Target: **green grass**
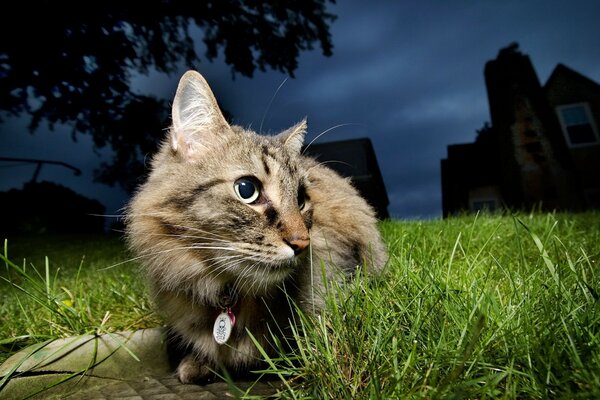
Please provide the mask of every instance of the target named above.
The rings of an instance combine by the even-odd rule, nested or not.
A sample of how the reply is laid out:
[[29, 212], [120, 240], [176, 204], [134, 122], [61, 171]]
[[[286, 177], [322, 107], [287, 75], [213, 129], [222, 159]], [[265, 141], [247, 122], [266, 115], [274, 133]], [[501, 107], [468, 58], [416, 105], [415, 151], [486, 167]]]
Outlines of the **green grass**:
[[[468, 216], [435, 221], [382, 223], [382, 229], [392, 255], [386, 273], [378, 279], [356, 279], [342, 289], [332, 284], [327, 311], [317, 319], [301, 318], [302, 329], [297, 330], [298, 350], [293, 354], [269, 360], [270, 367], [262, 373], [278, 376], [286, 382], [280, 396], [286, 398], [600, 398], [600, 213], [580, 214], [520, 214], [516, 216]], [[45, 250], [30, 242], [9, 244], [9, 253], [49, 255], [50, 267], [47, 275], [43, 257], [34, 260], [41, 277], [27, 269], [27, 273], [52, 295], [43, 297], [41, 302], [54, 302], [59, 311], [66, 300], [73, 300], [74, 316], [60, 317], [6, 283], [1, 283], [0, 319], [5, 322], [0, 331], [3, 349], [21, 342], [13, 338], [25, 335], [28, 343], [50, 337], [97, 330], [152, 326], [161, 322], [152, 313], [143, 284], [132, 263], [105, 270], [101, 269], [128, 257], [117, 240], [102, 241], [87, 248], [70, 246], [76, 244], [62, 239]], [[28, 281], [11, 270], [12, 279]], [[83, 266], [79, 267], [82, 254], [86, 254]], [[102, 322], [107, 311], [112, 318]]]
[[130, 258], [118, 236], [99, 235], [95, 236], [76, 236], [60, 235], [10, 238], [6, 241], [0, 266], [0, 321], [0, 363], [23, 347], [50, 339], [81, 334], [100, 333], [154, 326], [160, 324], [160, 319], [153, 313], [144, 282], [135, 263], [119, 263]]

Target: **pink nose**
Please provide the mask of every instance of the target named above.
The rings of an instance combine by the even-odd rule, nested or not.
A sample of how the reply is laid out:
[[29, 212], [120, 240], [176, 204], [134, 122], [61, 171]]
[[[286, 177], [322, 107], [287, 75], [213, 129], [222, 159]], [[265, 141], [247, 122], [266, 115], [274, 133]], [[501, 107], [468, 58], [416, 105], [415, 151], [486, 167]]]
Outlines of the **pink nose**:
[[295, 255], [299, 254], [303, 251], [309, 246], [310, 242], [309, 238], [305, 237], [301, 237], [294, 235], [291, 236], [291, 237], [283, 239], [286, 244], [293, 250]]

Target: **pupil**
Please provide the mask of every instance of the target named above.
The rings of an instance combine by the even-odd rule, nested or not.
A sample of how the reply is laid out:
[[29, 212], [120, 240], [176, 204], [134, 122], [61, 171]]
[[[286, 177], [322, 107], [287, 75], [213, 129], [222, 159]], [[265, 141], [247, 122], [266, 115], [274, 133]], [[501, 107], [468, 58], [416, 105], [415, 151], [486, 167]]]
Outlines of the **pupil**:
[[248, 199], [252, 197], [255, 191], [255, 187], [254, 184], [248, 181], [241, 181], [239, 184], [239, 192], [241, 197], [245, 199]]
[[301, 208], [304, 206], [305, 198], [305, 189], [302, 187], [301, 187], [298, 192], [298, 204]]

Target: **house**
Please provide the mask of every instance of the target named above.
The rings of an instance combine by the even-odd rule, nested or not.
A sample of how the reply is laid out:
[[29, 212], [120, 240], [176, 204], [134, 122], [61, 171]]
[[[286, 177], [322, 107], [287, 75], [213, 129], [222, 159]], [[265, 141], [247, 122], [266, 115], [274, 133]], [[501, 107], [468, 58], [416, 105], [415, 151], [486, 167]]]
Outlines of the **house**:
[[442, 190], [442, 205], [444, 217], [465, 211], [496, 210], [501, 208], [576, 211], [600, 208], [600, 137], [598, 129], [600, 118], [600, 85], [562, 64], [558, 64], [545, 85], [541, 85], [529, 57], [518, 50], [518, 45], [514, 44], [499, 51], [497, 58], [486, 63], [484, 71], [492, 125], [486, 125], [480, 130], [474, 143], [448, 145], [446, 159], [441, 160]]

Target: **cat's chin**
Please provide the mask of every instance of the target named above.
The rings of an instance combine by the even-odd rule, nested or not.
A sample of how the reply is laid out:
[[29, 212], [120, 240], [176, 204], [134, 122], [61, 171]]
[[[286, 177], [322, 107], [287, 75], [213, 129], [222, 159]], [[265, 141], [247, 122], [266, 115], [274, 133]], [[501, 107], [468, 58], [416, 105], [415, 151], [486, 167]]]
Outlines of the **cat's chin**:
[[243, 270], [238, 279], [238, 289], [253, 295], [268, 293], [275, 289], [283, 282], [293, 275], [297, 268], [299, 259], [295, 257], [279, 261], [267, 262], [259, 264], [254, 264]]
[[295, 260], [286, 260], [280, 263], [267, 263], [257, 266], [256, 272], [259, 276], [274, 282], [277, 283], [287, 278], [294, 271], [296, 264]]

